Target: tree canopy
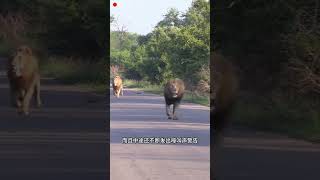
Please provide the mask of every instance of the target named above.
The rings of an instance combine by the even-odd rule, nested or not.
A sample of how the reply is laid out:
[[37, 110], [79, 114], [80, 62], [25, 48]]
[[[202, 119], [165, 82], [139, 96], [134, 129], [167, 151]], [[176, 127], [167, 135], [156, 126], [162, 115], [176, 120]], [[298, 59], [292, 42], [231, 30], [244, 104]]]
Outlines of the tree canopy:
[[[233, 61], [241, 69], [242, 87], [249, 89], [254, 89], [258, 92], [268, 92], [277, 87], [288, 88], [292, 85], [302, 81], [307, 76], [295, 76], [299, 73], [296, 68], [302, 70], [302, 66], [310, 64], [307, 56], [311, 55], [317, 57], [314, 53], [319, 43], [319, 0], [305, 1], [294, 0], [280, 1], [271, 0], [271, 1], [258, 0], [254, 1], [246, 0], [228, 0], [224, 1], [215, 1], [215, 5], [213, 10], [214, 16], [214, 47], [216, 52], [219, 52], [226, 56], [232, 57]], [[320, 59], [313, 61], [313, 67], [320, 65]], [[315, 71], [311, 71], [314, 73], [320, 75]]]
[[27, 39], [33, 43], [39, 44], [51, 53], [76, 56], [93, 56], [97, 57], [104, 56], [107, 43], [107, 6], [106, 1], [94, 0], [87, 1], [81, 0], [57, 0], [53, 1], [47, 0], [12, 0], [8, 1], [0, 1], [0, 14], [5, 17], [9, 15], [14, 16], [21, 15], [27, 23]]
[[111, 65], [115, 65], [124, 66], [125, 69], [124, 74], [127, 78], [134, 78], [146, 80], [156, 84], [160, 84], [173, 77], [183, 79], [191, 86], [196, 85], [201, 80], [206, 80], [198, 73], [201, 71], [209, 71], [210, 37], [210, 5], [209, 1], [203, 0], [195, 0], [185, 14], [173, 9], [169, 9], [162, 20], [156, 25], [152, 32], [144, 36], [134, 34], [127, 32], [116, 31], [111, 33]]

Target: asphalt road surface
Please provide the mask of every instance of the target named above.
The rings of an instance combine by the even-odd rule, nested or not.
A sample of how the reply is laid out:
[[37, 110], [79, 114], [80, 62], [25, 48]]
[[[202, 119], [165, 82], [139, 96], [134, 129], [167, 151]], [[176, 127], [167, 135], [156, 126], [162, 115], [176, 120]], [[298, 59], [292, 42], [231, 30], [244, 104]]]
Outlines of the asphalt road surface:
[[[210, 129], [209, 108], [199, 105], [182, 103], [178, 116], [181, 118], [178, 120], [168, 120], [165, 113], [164, 98], [160, 96], [154, 95], [132, 90], [125, 90], [124, 95], [117, 99], [113, 96], [110, 96], [111, 106], [110, 138], [111, 142], [110, 148], [111, 170], [111, 180], [210, 180], [210, 150], [209, 146], [210, 140]], [[149, 142], [126, 143], [124, 137], [129, 141], [130, 137], [135, 138], [148, 138]], [[178, 138], [190, 138], [193, 140], [186, 143], [178, 141]], [[170, 138], [167, 143], [161, 142], [161, 137], [166, 138]], [[151, 137], [156, 138], [160, 138], [160, 142], [156, 144], [156, 140], [152, 141]], [[175, 143], [175, 137], [178, 142]]]
[[109, 161], [108, 140], [108, 135], [106, 126], [108, 106], [104, 97], [70, 86], [64, 86], [51, 79], [42, 79], [42, 95], [43, 107], [39, 109], [32, 108], [29, 117], [23, 117], [18, 115], [16, 109], [9, 106], [9, 92], [7, 79], [4, 72], [5, 68], [5, 59], [0, 59], [0, 179], [7, 180], [25, 179], [57, 180], [106, 180], [109, 176], [109, 167], [107, 166]]
[[[105, 98], [76, 87], [62, 85], [51, 79], [42, 79], [42, 94], [43, 106], [40, 110], [32, 108], [29, 118], [18, 116], [16, 110], [9, 106], [9, 94], [8, 83], [4, 71], [5, 59], [0, 59], [0, 179], [7, 180], [25, 179], [40, 180], [69, 180], [73, 179], [82, 180], [102, 180], [109, 179], [109, 162], [107, 118], [109, 108]], [[163, 96], [147, 94], [132, 90], [126, 90], [124, 96], [116, 99], [111, 95], [111, 150], [110, 159], [112, 180], [209, 180], [209, 133], [209, 108], [198, 105], [183, 103], [179, 112], [180, 120], [166, 120]], [[237, 129], [230, 132], [225, 139], [223, 159], [218, 165], [218, 174], [219, 180], [302, 180], [320, 180], [320, 145], [272, 134], [268, 134], [245, 129]], [[197, 143], [183, 144], [177, 143], [126, 144], [122, 143], [124, 137], [171, 137], [186, 137], [197, 138]]]
[[223, 158], [217, 166], [218, 180], [297, 180], [320, 180], [320, 144], [315, 144], [308, 142], [289, 138], [281, 135], [259, 132], [251, 130], [238, 128], [230, 131], [226, 137], [223, 152]]
[[[111, 158], [111, 180], [168, 180], [209, 179], [209, 112], [208, 108], [191, 104], [182, 104], [180, 114], [180, 119], [176, 121], [166, 119], [164, 103], [163, 97], [144, 93], [132, 90], [124, 90], [124, 96], [117, 99], [111, 96]], [[218, 180], [320, 180], [320, 145], [275, 134], [265, 133], [243, 128], [232, 128], [225, 137], [222, 160], [217, 165], [217, 172]], [[172, 144], [126, 144], [122, 143], [123, 137], [182, 137], [199, 137], [199, 143], [190, 145]]]

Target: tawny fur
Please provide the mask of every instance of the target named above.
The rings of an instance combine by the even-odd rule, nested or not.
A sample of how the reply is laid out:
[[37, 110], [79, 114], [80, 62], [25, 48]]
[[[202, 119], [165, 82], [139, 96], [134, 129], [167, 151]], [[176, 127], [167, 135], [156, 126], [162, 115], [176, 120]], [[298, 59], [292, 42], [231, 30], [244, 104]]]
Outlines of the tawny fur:
[[38, 59], [33, 55], [32, 51], [29, 47], [25, 46], [20, 46], [8, 60], [7, 74], [9, 81], [11, 95], [12, 105], [18, 108], [18, 112], [28, 116], [30, 103], [32, 96], [34, 96], [36, 100], [37, 106], [39, 107], [41, 106], [40, 91], [40, 76], [39, 72]]
[[230, 116], [229, 118], [233, 106], [235, 102], [238, 85], [238, 81], [236, 77], [235, 70], [232, 64], [223, 57], [219, 55], [215, 54], [211, 57], [211, 72], [212, 70], [211, 77], [212, 86], [211, 101], [211, 118], [213, 121], [211, 122], [214, 130], [213, 135], [211, 139], [211, 143], [213, 146], [213, 155], [212, 153], [211, 158], [213, 165], [211, 169], [211, 173], [212, 177], [216, 177], [216, 165], [222, 155], [221, 147], [220, 147], [223, 142], [223, 136], [226, 129], [229, 124]]
[[[180, 104], [184, 94], [185, 88], [184, 82], [182, 80], [178, 79], [172, 79], [165, 84], [164, 91], [164, 95], [166, 106], [166, 113], [168, 117], [168, 119], [178, 120], [178, 118], [176, 114], [176, 112]], [[173, 105], [173, 110], [171, 114], [170, 110], [170, 106]]]
[[123, 96], [123, 84], [122, 80], [120, 76], [115, 76], [113, 80], [113, 83], [112, 83], [114, 95], [115, 95], [118, 99], [121, 93], [121, 96]]

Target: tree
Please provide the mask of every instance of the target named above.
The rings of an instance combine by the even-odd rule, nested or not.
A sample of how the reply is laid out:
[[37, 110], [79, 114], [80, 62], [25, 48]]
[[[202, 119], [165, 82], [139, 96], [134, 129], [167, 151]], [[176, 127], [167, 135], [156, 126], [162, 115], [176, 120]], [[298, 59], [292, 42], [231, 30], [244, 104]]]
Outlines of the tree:
[[182, 22], [181, 21], [181, 20], [179, 16], [180, 14], [178, 10], [174, 8], [170, 8], [172, 9], [168, 9], [170, 10], [165, 14], [164, 19], [159, 22], [156, 27], [167, 27], [176, 26], [180, 26]]
[[123, 73], [128, 77], [141, 79], [143, 78], [155, 84], [161, 84], [172, 78], [182, 78], [192, 86], [196, 86], [200, 79], [208, 83], [209, 77], [203, 77], [210, 75], [207, 73], [199, 73], [204, 66], [209, 67], [210, 37], [210, 5], [208, 1], [202, 0], [194, 0], [192, 5], [186, 13], [182, 15], [175, 9], [170, 9], [163, 18], [157, 25], [153, 31], [144, 36], [139, 36], [131, 33], [125, 32], [120, 29], [111, 33], [111, 62], [124, 65], [127, 70]]
[[[152, 61], [152, 65], [158, 67], [153, 69], [156, 71], [150, 76], [159, 78], [154, 83], [161, 83], [172, 77], [179, 77], [189, 82], [194, 85], [199, 81], [199, 77], [196, 75], [204, 64], [205, 65], [209, 66], [210, 37], [210, 15], [209, 2], [204, 0], [193, 1], [192, 5], [186, 14], [178, 20], [175, 19], [178, 17], [178, 12], [171, 9], [151, 34], [147, 46], [147, 51], [150, 58], [147, 60]], [[170, 26], [171, 21], [177, 21], [181, 25], [177, 26]]]
[[285, 67], [288, 73], [289, 86], [295, 88], [299, 92], [307, 94], [313, 93], [320, 94], [320, 36], [319, 38], [320, 31], [320, 25], [318, 21], [319, 16], [318, 12], [320, 7], [319, 6], [319, 0], [315, 0], [311, 3], [306, 4], [300, 8], [296, 16], [295, 25], [293, 28], [292, 32], [285, 36], [286, 43], [287, 47], [288, 62]]
[[97, 0], [90, 1], [60, 0], [53, 1], [49, 0], [23, 0], [14, 0], [10, 1], [0, 1], [0, 12], [4, 17], [8, 14], [24, 14], [24, 17], [28, 17], [26, 20], [29, 26], [27, 33], [29, 44], [39, 44], [53, 54], [75, 56], [101, 57], [104, 55], [107, 44], [107, 24], [105, 12], [107, 7], [106, 2]]

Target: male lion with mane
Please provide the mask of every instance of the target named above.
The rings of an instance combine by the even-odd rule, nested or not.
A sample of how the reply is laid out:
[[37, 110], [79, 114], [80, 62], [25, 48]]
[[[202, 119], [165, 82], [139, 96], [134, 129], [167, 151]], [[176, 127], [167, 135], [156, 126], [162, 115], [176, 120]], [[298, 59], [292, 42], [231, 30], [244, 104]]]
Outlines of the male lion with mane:
[[29, 47], [25, 46], [20, 46], [8, 60], [7, 74], [9, 81], [11, 95], [12, 105], [18, 108], [18, 114], [22, 113], [25, 115], [29, 115], [29, 107], [32, 96], [34, 95], [36, 100], [37, 106], [39, 107], [41, 106], [40, 91], [40, 76], [39, 72], [38, 59], [34, 56], [32, 51]]
[[120, 94], [121, 94], [122, 97], [123, 95], [123, 85], [122, 80], [120, 76], [115, 76], [113, 80], [112, 87], [113, 85], [113, 92], [116, 97], [119, 98]]
[[[168, 119], [178, 120], [178, 118], [176, 114], [176, 111], [178, 108], [182, 98], [183, 98], [184, 93], [185, 89], [185, 86], [183, 81], [179, 79], [174, 79], [169, 81], [165, 84], [164, 91], [164, 95], [166, 106], [166, 113], [168, 117]], [[172, 114], [171, 116], [170, 110], [170, 106], [173, 105], [173, 109]]]
[[211, 175], [216, 178], [216, 165], [220, 158], [222, 154], [221, 147], [220, 147], [223, 141], [223, 137], [224, 133], [230, 122], [230, 115], [232, 111], [232, 108], [235, 102], [237, 89], [238, 87], [238, 82], [233, 65], [222, 56], [214, 53], [211, 57], [211, 71], [212, 69], [211, 78], [213, 91], [211, 94], [211, 112], [212, 112], [211, 116], [213, 120], [213, 130], [214, 128], [213, 138], [211, 138], [213, 146], [213, 153], [211, 156], [213, 161], [213, 165], [211, 169]]

